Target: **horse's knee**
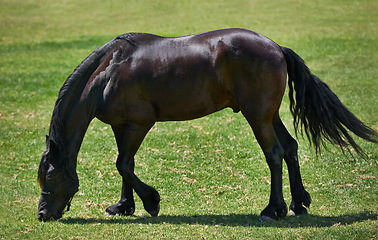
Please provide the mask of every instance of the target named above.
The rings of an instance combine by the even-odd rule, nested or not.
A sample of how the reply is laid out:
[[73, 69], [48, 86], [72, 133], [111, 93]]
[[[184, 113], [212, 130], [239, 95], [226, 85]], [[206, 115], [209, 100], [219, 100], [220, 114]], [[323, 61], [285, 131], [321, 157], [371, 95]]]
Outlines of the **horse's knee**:
[[125, 160], [119, 159], [118, 159], [116, 163], [116, 166], [118, 171], [121, 175], [125, 177], [131, 174], [133, 174], [134, 168], [133, 160], [123, 161]]

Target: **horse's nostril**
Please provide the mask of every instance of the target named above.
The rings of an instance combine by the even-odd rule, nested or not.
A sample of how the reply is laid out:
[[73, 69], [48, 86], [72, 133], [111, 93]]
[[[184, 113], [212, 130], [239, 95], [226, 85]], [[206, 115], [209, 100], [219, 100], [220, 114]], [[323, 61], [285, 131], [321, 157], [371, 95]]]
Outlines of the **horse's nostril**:
[[39, 212], [37, 216], [40, 222], [41, 221], [45, 221], [44, 214], [41, 212]]
[[44, 217], [43, 213], [38, 213], [37, 218], [38, 216], [39, 221], [45, 221], [44, 218]]
[[39, 220], [44, 222], [49, 221], [53, 218], [47, 214], [43, 211], [40, 211], [37, 216]]

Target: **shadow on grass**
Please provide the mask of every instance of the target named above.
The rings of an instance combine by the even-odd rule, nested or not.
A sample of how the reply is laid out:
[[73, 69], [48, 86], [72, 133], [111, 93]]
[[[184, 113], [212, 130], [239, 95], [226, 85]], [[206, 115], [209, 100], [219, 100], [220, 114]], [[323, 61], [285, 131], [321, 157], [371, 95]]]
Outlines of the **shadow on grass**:
[[58, 220], [61, 222], [67, 224], [78, 224], [82, 225], [87, 224], [96, 224], [100, 223], [107, 224], [165, 224], [163, 223], [174, 224], [201, 225], [224, 226], [259, 227], [274, 227], [291, 228], [314, 227], [326, 227], [347, 225], [368, 220], [377, 220], [378, 215], [370, 212], [363, 212], [361, 213], [337, 216], [332, 217], [311, 215], [295, 216], [288, 216], [283, 220], [272, 222], [263, 222], [259, 221], [259, 216], [254, 214], [209, 215], [179, 216], [164, 215], [156, 217], [151, 217], [147, 216], [141, 217], [112, 216], [100, 218], [69, 218]]

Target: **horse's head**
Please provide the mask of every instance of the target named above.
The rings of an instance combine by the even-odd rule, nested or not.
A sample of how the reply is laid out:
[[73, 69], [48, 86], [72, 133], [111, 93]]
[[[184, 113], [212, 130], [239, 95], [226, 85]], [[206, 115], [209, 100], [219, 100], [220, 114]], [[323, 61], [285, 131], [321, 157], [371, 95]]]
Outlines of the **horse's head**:
[[41, 196], [38, 209], [38, 219], [42, 221], [56, 220], [62, 217], [66, 207], [68, 212], [71, 200], [71, 199], [78, 190], [78, 181], [76, 173], [70, 173], [65, 160], [62, 156], [56, 143], [47, 136], [46, 141], [46, 151], [43, 155], [39, 166], [38, 177], [41, 189]]

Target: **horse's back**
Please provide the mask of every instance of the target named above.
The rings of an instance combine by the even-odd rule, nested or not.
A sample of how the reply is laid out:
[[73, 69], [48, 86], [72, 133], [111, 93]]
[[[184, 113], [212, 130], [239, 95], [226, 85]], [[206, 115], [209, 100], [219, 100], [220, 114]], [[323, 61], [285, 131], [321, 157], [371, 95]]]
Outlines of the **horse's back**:
[[162, 37], [150, 34], [134, 33], [122, 35], [116, 39], [125, 40], [127, 44], [115, 53], [105, 76], [111, 76], [105, 88], [104, 94], [104, 112], [108, 115], [117, 112], [122, 114], [121, 118], [146, 118], [152, 121], [187, 120], [204, 116], [227, 107], [233, 108], [235, 112], [239, 110], [241, 99], [237, 99], [238, 95], [248, 94], [247, 90], [255, 87], [255, 90], [250, 90], [250, 94], [257, 94], [258, 84], [262, 84], [260, 79], [256, 80], [256, 76], [271, 71], [276, 63], [281, 61], [282, 55], [279, 51], [279, 47], [272, 41], [252, 31], [241, 29], [225, 29], [200, 34], [170, 38]]

